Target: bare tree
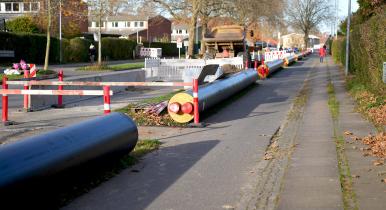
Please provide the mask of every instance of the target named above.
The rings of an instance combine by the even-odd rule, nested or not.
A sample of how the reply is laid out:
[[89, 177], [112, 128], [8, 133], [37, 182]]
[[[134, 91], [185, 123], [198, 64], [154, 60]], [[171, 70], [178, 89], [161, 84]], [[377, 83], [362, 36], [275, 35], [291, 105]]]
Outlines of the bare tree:
[[[208, 28], [208, 24], [211, 17], [215, 16], [219, 16], [221, 13], [222, 8], [223, 10], [223, 5], [221, 0], [203, 0], [202, 3], [199, 16], [201, 20], [201, 35], [203, 39], [207, 33]], [[200, 53], [202, 56], [205, 52], [205, 44], [204, 40], [201, 40]]]
[[194, 39], [196, 31], [195, 29], [197, 26], [197, 20], [202, 7], [202, 5], [205, 0], [151, 0], [154, 2], [158, 4], [169, 12], [174, 18], [179, 19], [190, 18], [188, 29], [189, 37], [188, 55], [192, 58], [194, 51]]
[[46, 42], [46, 50], [45, 55], [44, 70], [48, 70], [49, 60], [50, 44], [51, 30], [52, 17], [51, 16], [52, 14], [51, 10], [53, 9], [51, 4], [51, 0], [48, 0], [46, 1], [47, 5], [47, 26], [46, 35], [47, 33]]
[[306, 49], [308, 46], [308, 37], [310, 32], [318, 26], [324, 22], [328, 22], [333, 15], [331, 6], [329, 0], [289, 0], [288, 5], [286, 13], [289, 21], [291, 25], [296, 29], [301, 30], [304, 34], [304, 43]]
[[88, 0], [87, 3], [89, 7], [89, 11], [90, 15], [95, 17], [97, 18], [98, 28], [98, 62], [97, 60], [98, 65], [102, 65], [102, 44], [101, 29], [103, 24], [104, 24], [101, 20], [110, 15], [117, 14], [123, 3], [121, 0]]

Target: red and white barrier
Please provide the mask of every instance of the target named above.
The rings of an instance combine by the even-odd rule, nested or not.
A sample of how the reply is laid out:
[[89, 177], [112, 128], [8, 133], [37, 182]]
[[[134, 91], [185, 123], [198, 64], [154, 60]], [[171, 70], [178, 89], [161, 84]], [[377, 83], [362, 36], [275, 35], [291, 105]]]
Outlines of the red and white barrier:
[[110, 98], [110, 88], [109, 86], [105, 86], [103, 87], [104, 99], [104, 113], [105, 115], [111, 113]]
[[[2, 121], [5, 125], [8, 121], [8, 97], [7, 95], [3, 93], [2, 96]], [[3, 82], [2, 85], [3, 90], [7, 90], [8, 88], [7, 81], [7, 77], [4, 76], [2, 82]]]
[[[100, 96], [104, 95], [104, 94], [103, 90], [25, 90], [9, 89], [5, 89], [3, 83], [3, 89], [0, 90], [0, 94], [11, 95], [22, 95], [26, 94], [31, 95], [67, 95], [84, 96], [88, 95], [93, 96]], [[112, 93], [114, 92], [110, 91], [110, 95], [114, 94]]]
[[[24, 101], [23, 105], [24, 111], [28, 112], [29, 108], [29, 95], [24, 95]], [[29, 72], [31, 71], [27, 70], [24, 70], [24, 78], [27, 78], [27, 80], [30, 76]], [[28, 84], [24, 84], [24, 90], [28, 90], [29, 88]]]
[[31, 86], [34, 85], [53, 85], [72, 86], [147, 86], [168, 87], [175, 87], [192, 86], [193, 84], [189, 82], [98, 82], [78, 81], [7, 81], [7, 84], [12, 85], [24, 85], [26, 84]]
[[[27, 90], [29, 89], [25, 90], [8, 89], [7, 78], [3, 76], [3, 89], [0, 90], [0, 94], [2, 94], [2, 121], [6, 126], [8, 123], [8, 95], [74, 95], [81, 96], [86, 95], [99, 96], [103, 95], [105, 99], [104, 103], [104, 107], [108, 107], [107, 106], [106, 103], [108, 103], [109, 111], [110, 109], [110, 95], [113, 95], [113, 91], [111, 91], [108, 87], [108, 90]], [[110, 111], [106, 113], [106, 108], [105, 109], [105, 114], [110, 113]]]
[[35, 64], [28, 64], [30, 68], [29, 72], [30, 76], [31, 77], [35, 78], [37, 75], [37, 69]]
[[193, 79], [193, 97], [194, 113], [194, 122], [195, 124], [199, 124], [199, 110], [198, 93], [198, 79]]
[[[62, 95], [58, 95], [58, 101], [57, 108], [62, 108], [63, 106], [63, 97]], [[63, 70], [60, 70], [58, 74], [58, 78], [59, 82], [63, 82]], [[63, 86], [61, 85], [59, 85], [58, 88], [58, 90], [63, 90]]]

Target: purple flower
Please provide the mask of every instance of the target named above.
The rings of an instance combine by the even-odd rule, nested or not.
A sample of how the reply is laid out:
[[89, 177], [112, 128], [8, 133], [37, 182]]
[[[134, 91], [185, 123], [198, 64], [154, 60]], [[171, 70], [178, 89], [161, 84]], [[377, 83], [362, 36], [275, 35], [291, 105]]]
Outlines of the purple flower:
[[13, 69], [18, 70], [20, 69], [20, 65], [18, 63], [14, 63], [13, 65]]
[[20, 62], [21, 66], [22, 65], [27, 63], [25, 61], [21, 59]]
[[29, 69], [28, 68], [28, 65], [26, 63], [22, 63], [20, 64], [22, 69], [25, 70]]

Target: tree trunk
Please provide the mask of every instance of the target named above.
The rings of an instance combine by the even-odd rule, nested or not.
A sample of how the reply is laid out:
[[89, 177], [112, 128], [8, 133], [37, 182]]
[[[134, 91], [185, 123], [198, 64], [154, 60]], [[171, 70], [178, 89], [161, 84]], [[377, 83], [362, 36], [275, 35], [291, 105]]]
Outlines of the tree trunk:
[[208, 21], [207, 17], [203, 16], [202, 17], [201, 19], [202, 23], [201, 21], [202, 25], [201, 23], [202, 31], [202, 37], [200, 51], [200, 55], [204, 55], [206, 51], [205, 42], [204, 43], [203, 39], [205, 36], [207, 32], [207, 29]]
[[98, 65], [101, 66], [102, 64], [102, 49], [101, 30], [102, 18], [102, 14], [101, 1], [99, 1], [99, 17], [98, 22], [99, 20], [98, 35]]
[[308, 47], [308, 40], [309, 32], [307, 31], [305, 31], [304, 40], [304, 44], [306, 50]]
[[194, 41], [196, 29], [197, 20], [199, 11], [200, 11], [200, 2], [199, 0], [195, 0], [192, 4], [192, 15], [191, 20], [189, 26], [189, 40], [188, 53], [189, 57], [193, 57], [194, 53]]
[[51, 0], [47, 0], [47, 20], [48, 18], [47, 27], [47, 34], [46, 51], [45, 55], [44, 70], [46, 70], [48, 69], [49, 61], [50, 44], [51, 26]]

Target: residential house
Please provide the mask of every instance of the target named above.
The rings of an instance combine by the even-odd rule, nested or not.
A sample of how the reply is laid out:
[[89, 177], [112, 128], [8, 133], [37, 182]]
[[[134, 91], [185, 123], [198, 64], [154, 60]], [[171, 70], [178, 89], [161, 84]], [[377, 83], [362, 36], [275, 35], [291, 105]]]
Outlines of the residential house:
[[21, 0], [0, 0], [0, 20], [5, 20], [5, 21], [24, 15], [36, 14], [40, 11], [41, 3], [40, 1], [36, 0], [27, 1]]
[[[137, 16], [129, 15], [118, 15], [116, 16], [110, 16], [103, 18], [101, 25], [101, 30], [102, 34], [109, 35], [118, 35], [125, 38], [129, 38], [141, 42], [149, 40], [154, 41], [166, 40], [170, 41], [171, 27], [171, 21], [161, 16], [157, 16], [149, 18]], [[98, 32], [99, 24], [95, 17], [94, 18], [90, 18], [88, 30], [90, 33], [94, 33]]]
[[[0, 0], [0, 22], [5, 22], [14, 18], [27, 15], [32, 16], [39, 18], [41, 13], [45, 13], [46, 9], [45, 10], [46, 1], [42, 0]], [[87, 32], [87, 4], [81, 1], [77, 0], [67, 0], [62, 2], [62, 12], [63, 10], [62, 19], [62, 29], [74, 28], [76, 26], [80, 32]], [[58, 23], [59, 15], [53, 17], [53, 23]]]
[[[304, 34], [292, 33], [290, 34], [289, 34], [281, 36], [282, 41], [281, 42], [283, 46], [283, 48], [303, 48], [305, 47], [304, 42]], [[318, 47], [320, 43], [320, 38], [314, 35], [309, 35], [308, 40], [308, 46], [313, 48], [316, 46]]]

